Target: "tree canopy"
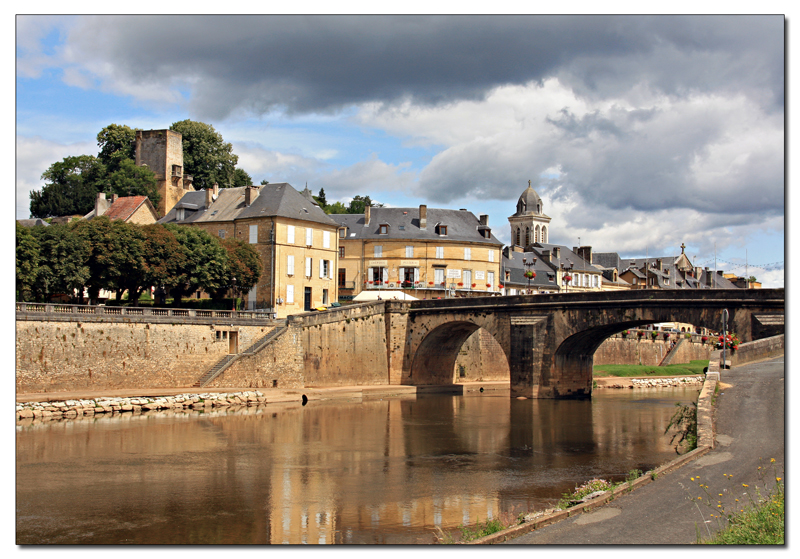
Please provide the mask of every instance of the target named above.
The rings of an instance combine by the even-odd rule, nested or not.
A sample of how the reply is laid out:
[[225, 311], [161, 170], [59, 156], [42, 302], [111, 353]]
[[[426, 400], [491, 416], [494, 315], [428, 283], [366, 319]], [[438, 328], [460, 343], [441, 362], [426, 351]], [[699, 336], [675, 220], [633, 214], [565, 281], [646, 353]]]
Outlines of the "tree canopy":
[[30, 192], [30, 208], [31, 216], [35, 218], [43, 218], [75, 214], [84, 215], [93, 209], [98, 189], [97, 185], [105, 176], [105, 167], [96, 157], [87, 155], [65, 157], [62, 161], [54, 163], [40, 176], [46, 183], [42, 190]]
[[184, 173], [192, 176], [195, 189], [199, 190], [212, 187], [215, 182], [221, 187], [228, 187], [233, 186], [235, 178], [235, 169], [239, 157], [233, 153], [232, 145], [224, 141], [222, 136], [212, 125], [187, 119], [171, 124], [170, 129], [182, 134]]

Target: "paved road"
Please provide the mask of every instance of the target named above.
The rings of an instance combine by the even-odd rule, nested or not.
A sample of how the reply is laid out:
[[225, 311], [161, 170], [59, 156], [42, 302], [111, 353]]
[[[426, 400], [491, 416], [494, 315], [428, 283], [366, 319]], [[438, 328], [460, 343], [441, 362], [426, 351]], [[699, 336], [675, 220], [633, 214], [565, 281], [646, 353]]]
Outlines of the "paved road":
[[[722, 393], [718, 395], [715, 414], [717, 447], [704, 456], [590, 513], [586, 513], [534, 531], [504, 543], [513, 545], [526, 544], [696, 544], [698, 530], [705, 539], [718, 525], [710, 517], [718, 499], [729, 512], [737, 505], [734, 498], [745, 499], [743, 483], [749, 485], [750, 490], [764, 482], [759, 480], [759, 465], [773, 478], [772, 467], [777, 467], [779, 477], [784, 477], [785, 442], [784, 435], [784, 357], [734, 368], [722, 373]], [[699, 481], [707, 485], [715, 500], [710, 508], [688, 498], [700, 496], [706, 503], [710, 499], [698, 486]], [[776, 464], [769, 464], [773, 457]], [[726, 479], [725, 474], [734, 476]]]

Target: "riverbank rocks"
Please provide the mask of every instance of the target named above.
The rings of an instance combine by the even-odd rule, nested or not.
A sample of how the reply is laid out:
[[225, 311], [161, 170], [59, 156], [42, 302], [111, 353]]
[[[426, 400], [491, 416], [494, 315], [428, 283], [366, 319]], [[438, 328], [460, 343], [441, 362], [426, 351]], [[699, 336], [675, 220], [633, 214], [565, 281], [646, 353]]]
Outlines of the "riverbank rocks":
[[632, 379], [633, 387], [642, 388], [650, 388], [673, 387], [688, 385], [702, 385], [704, 381], [704, 376], [688, 376], [686, 377], [654, 378], [636, 378]]
[[73, 400], [42, 402], [16, 403], [16, 419], [54, 419], [71, 418], [101, 414], [140, 413], [144, 411], [218, 408], [231, 406], [242, 407], [264, 405], [267, 401], [265, 395], [259, 391], [244, 391], [232, 393], [216, 393], [184, 394], [167, 397], [129, 397], [105, 398], [94, 400]]

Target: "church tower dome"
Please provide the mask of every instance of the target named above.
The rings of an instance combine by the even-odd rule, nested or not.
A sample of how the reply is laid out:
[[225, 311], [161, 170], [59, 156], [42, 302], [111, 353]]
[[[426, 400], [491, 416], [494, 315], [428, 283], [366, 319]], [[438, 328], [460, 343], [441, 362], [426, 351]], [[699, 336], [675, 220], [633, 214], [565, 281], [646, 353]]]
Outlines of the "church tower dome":
[[511, 244], [523, 247], [527, 252], [534, 243], [549, 243], [549, 225], [551, 218], [543, 213], [543, 203], [541, 198], [532, 187], [529, 179], [528, 186], [518, 199], [516, 213], [508, 218], [511, 228]]

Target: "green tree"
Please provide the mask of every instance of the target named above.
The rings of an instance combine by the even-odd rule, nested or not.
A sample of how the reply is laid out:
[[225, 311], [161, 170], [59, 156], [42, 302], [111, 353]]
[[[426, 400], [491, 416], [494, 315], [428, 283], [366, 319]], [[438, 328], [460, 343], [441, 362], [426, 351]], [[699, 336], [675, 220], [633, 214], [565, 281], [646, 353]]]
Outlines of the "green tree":
[[755, 276], [752, 275], [748, 277], [748, 282], [756, 282], [758, 281]]
[[144, 282], [145, 286], [161, 287], [167, 290], [173, 289], [179, 284], [182, 271], [185, 265], [186, 258], [183, 248], [171, 230], [160, 224], [151, 224], [141, 227], [144, 235], [144, 249], [143, 266], [145, 275]]
[[117, 170], [109, 174], [104, 181], [105, 185], [101, 190], [107, 193], [114, 193], [120, 196], [147, 196], [155, 207], [161, 199], [155, 173], [147, 167], [137, 166], [132, 159], [123, 159], [117, 163]]
[[126, 125], [118, 125], [112, 123], [101, 130], [97, 137], [97, 141], [100, 151], [97, 157], [111, 171], [116, 170], [122, 160], [135, 160], [135, 142], [136, 130], [131, 128]]
[[217, 239], [205, 231], [195, 227], [166, 224], [167, 229], [173, 233], [181, 246], [185, 256], [185, 260], [176, 279], [175, 285], [171, 290], [175, 306], [180, 306], [181, 299], [200, 289], [209, 292], [226, 286], [227, 252], [221, 245]]
[[326, 206], [323, 210], [328, 214], [344, 214], [349, 213], [347, 208], [341, 201], [337, 201], [332, 204]]
[[83, 155], [66, 157], [62, 161], [54, 163], [40, 176], [46, 183], [40, 191], [30, 191], [30, 208], [31, 216], [35, 218], [42, 218], [75, 214], [84, 215], [93, 209], [98, 190], [97, 185], [106, 173], [105, 165], [94, 156]]
[[233, 187], [249, 186], [253, 184], [253, 180], [247, 172], [240, 168], [236, 168], [234, 172], [233, 181]]
[[263, 185], [268, 185], [269, 183], [270, 182], [265, 179], [262, 179], [260, 183], [263, 187]]
[[89, 269], [89, 277], [85, 283], [90, 301], [96, 300], [101, 289], [116, 292], [116, 299], [120, 301], [124, 291], [132, 286], [141, 285], [143, 274], [142, 258], [144, 236], [137, 226], [118, 220], [112, 221], [103, 215], [88, 221], [76, 222], [73, 226], [75, 234], [86, 242], [89, 249], [89, 255], [86, 263]]
[[33, 289], [34, 299], [38, 301], [48, 301], [51, 295], [59, 293], [71, 295], [77, 290], [80, 300], [83, 300], [83, 288], [90, 276], [90, 271], [87, 263], [90, 252], [89, 246], [82, 237], [75, 234], [73, 225], [61, 224], [57, 224], [46, 227], [36, 227], [31, 230], [38, 241], [40, 258], [37, 273], [36, 283]]
[[318, 195], [313, 197], [317, 202], [319, 205], [321, 209], [326, 210], [324, 209], [328, 206], [326, 198], [325, 193], [323, 188], [321, 188]]
[[17, 221], [16, 226], [16, 295], [18, 301], [28, 301], [32, 299], [34, 288], [36, 284], [39, 262], [39, 245], [38, 240], [34, 235], [30, 229], [21, 225]]
[[213, 299], [221, 299], [229, 287], [235, 287], [237, 293], [248, 291], [257, 284], [263, 271], [263, 266], [259, 253], [249, 244], [237, 239], [224, 239], [220, 242], [227, 253], [227, 261], [226, 274], [223, 285], [212, 293]]
[[364, 214], [366, 206], [373, 206], [372, 201], [368, 195], [364, 197], [357, 195], [351, 200], [346, 213], [351, 214]]
[[208, 124], [187, 120], [172, 123], [170, 129], [182, 134], [184, 174], [192, 175], [195, 189], [199, 190], [212, 187], [216, 181], [221, 187], [227, 187], [233, 184], [234, 179], [235, 167], [238, 161], [238, 156], [234, 154], [230, 143], [224, 142], [221, 134]]

